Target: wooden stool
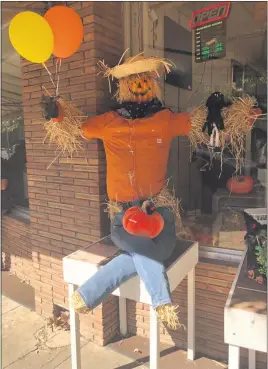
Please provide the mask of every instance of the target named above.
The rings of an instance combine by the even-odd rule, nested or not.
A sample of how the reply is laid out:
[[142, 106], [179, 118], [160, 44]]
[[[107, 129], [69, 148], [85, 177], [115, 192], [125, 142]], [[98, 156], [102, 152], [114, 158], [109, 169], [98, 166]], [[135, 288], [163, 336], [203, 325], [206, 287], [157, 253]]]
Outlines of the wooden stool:
[[[198, 261], [198, 243], [189, 241], [178, 240], [176, 247], [171, 257], [166, 263], [171, 292], [175, 289], [187, 275], [188, 281], [188, 360], [194, 360], [195, 354], [195, 267]], [[104, 241], [92, 245], [82, 251], [77, 251], [63, 259], [63, 266], [64, 280], [69, 284], [69, 298], [75, 290], [97, 272], [100, 267], [108, 262], [114, 257], [118, 255], [118, 249], [114, 247], [111, 241]], [[122, 335], [126, 335], [127, 331], [127, 322], [126, 299], [151, 305], [151, 299], [139, 277], [135, 276], [123, 284], [113, 292], [113, 295], [119, 296], [119, 307], [120, 331]], [[160, 356], [160, 327], [155, 310], [150, 306], [150, 369], [158, 369]], [[79, 316], [70, 305], [71, 356], [72, 356], [72, 369], [81, 369], [80, 342], [80, 337]]]

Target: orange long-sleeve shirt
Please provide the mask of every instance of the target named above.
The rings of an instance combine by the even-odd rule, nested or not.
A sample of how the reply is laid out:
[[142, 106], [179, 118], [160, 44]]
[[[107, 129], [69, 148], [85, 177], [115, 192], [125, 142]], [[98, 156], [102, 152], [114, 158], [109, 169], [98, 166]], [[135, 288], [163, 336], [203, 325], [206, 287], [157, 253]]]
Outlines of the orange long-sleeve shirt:
[[84, 137], [88, 139], [95, 138], [103, 140], [105, 150], [107, 163], [107, 189], [110, 200], [121, 202], [125, 202], [157, 195], [165, 185], [165, 178], [170, 145], [171, 139], [176, 136], [188, 135], [190, 128], [190, 115], [186, 113], [175, 114], [166, 109], [159, 112], [154, 115], [147, 118], [130, 120], [124, 118], [113, 112], [109, 112], [105, 114], [91, 118], [82, 125], [82, 132]]

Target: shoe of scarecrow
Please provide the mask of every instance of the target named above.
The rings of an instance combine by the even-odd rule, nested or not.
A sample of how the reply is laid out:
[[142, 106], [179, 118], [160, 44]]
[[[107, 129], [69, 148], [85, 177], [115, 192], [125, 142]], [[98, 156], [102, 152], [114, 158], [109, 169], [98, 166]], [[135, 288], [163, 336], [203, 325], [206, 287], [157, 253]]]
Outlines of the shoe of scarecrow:
[[[169, 72], [172, 64], [164, 59], [156, 58], [145, 58], [141, 55], [137, 55], [110, 69], [102, 61], [99, 65], [104, 76], [110, 81], [116, 79], [118, 88], [115, 96], [117, 104], [112, 110], [104, 114], [82, 121], [82, 113], [68, 102], [50, 97], [43, 101], [46, 119], [45, 128], [48, 140], [57, 144], [61, 153], [71, 156], [74, 152], [81, 149], [81, 137], [88, 139], [97, 138], [103, 140], [107, 162], [107, 190], [109, 198], [108, 209], [112, 220], [111, 237], [117, 247], [133, 257], [137, 273], [144, 282], [148, 291], [152, 291], [152, 304], [161, 320], [174, 330], [180, 326], [176, 308], [172, 303], [168, 282], [163, 263], [172, 253], [176, 244], [175, 222], [179, 217], [179, 201], [167, 189], [165, 177], [171, 140], [177, 136], [188, 135], [193, 148], [199, 145], [209, 145], [210, 149], [216, 152], [222, 151], [226, 145], [226, 138], [241, 149], [245, 134], [251, 129], [252, 124], [258, 116], [253, 109], [255, 101], [248, 97], [236, 100], [226, 106], [223, 95], [215, 92], [206, 105], [197, 106], [191, 113], [174, 113], [163, 105], [160, 77]], [[94, 284], [98, 285], [99, 295], [90, 298], [89, 294], [94, 295], [92, 278], [75, 292], [72, 301], [76, 309], [93, 309], [106, 296], [98, 282], [99, 271], [94, 277]], [[109, 285], [110, 292], [132, 275], [127, 274], [118, 276], [117, 281]], [[108, 273], [109, 263], [101, 269], [102, 277], [99, 281], [116, 279]], [[151, 274], [144, 275], [143, 269], [152, 270]], [[163, 286], [156, 289], [156, 284]], [[135, 259], [137, 254], [141, 257]]]

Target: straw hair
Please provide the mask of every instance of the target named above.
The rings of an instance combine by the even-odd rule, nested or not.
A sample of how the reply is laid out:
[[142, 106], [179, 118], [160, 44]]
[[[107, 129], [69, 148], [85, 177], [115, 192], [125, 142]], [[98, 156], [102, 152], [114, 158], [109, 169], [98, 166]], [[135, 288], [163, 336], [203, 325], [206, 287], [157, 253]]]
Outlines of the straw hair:
[[[104, 61], [99, 61], [98, 66], [100, 70], [99, 74], [108, 79], [110, 93], [111, 91], [111, 80], [117, 79], [119, 81], [123, 78], [128, 78], [134, 75], [138, 76], [144, 73], [148, 76], [149, 75], [155, 79], [160, 78], [161, 74], [167, 75], [175, 65], [170, 61], [163, 58], [159, 58], [153, 57], [145, 58], [141, 53], [135, 56], [128, 58], [124, 63], [120, 64], [125, 54], [129, 50], [126, 50], [123, 54], [119, 61], [118, 65], [112, 68], [106, 65]], [[116, 94], [117, 101], [122, 101], [127, 99], [122, 96], [128, 96], [129, 90], [127, 94], [125, 89], [120, 96], [120, 92]], [[161, 90], [160, 86], [155, 84], [155, 97], [159, 97], [161, 100]], [[118, 85], [119, 89], [123, 87], [124, 90], [124, 83], [122, 87], [121, 84]]]
[[169, 61], [163, 58], [159, 58], [153, 57], [146, 58], [140, 54], [136, 55], [136, 56], [128, 58], [123, 64], [119, 64], [112, 68], [110, 68], [106, 65], [105, 65], [104, 61], [100, 61], [98, 64], [102, 71], [104, 77], [110, 78], [108, 77], [119, 79], [127, 77], [134, 74], [148, 73], [148, 72], [152, 73], [153, 71], [159, 78], [162, 73], [169, 73], [174, 65]]

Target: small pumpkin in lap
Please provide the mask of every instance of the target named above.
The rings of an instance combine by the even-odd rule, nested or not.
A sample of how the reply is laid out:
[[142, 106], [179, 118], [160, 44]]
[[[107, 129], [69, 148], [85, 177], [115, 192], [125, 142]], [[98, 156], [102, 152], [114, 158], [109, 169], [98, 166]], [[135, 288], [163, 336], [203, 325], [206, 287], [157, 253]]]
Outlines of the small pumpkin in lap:
[[162, 217], [158, 212], [154, 211], [150, 214], [144, 212], [142, 208], [135, 206], [128, 209], [125, 213], [123, 219], [123, 226], [126, 231], [130, 234], [134, 236], [142, 236], [147, 237], [152, 239], [156, 237], [160, 234], [163, 229], [164, 225], [164, 221]]

